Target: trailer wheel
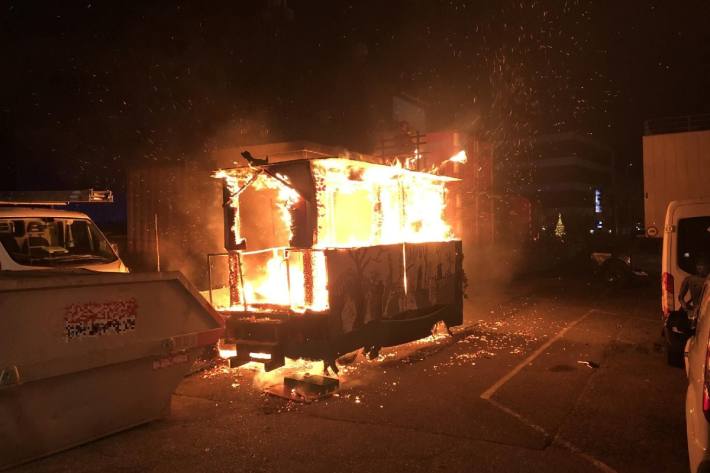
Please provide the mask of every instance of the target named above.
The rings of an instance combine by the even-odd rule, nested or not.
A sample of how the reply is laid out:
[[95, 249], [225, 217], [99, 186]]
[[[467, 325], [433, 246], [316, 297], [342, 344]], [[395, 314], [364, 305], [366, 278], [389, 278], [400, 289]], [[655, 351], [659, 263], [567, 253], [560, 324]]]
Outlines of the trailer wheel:
[[675, 334], [670, 333], [670, 329], [664, 327], [666, 360], [668, 365], [681, 368], [684, 367], [684, 356], [683, 352], [684, 344], [679, 342]]

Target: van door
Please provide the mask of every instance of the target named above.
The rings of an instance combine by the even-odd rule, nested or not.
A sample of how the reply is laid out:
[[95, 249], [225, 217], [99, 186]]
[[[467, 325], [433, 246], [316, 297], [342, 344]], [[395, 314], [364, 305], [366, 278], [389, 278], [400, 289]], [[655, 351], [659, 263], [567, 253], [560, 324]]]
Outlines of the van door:
[[686, 277], [696, 272], [695, 265], [698, 260], [703, 259], [708, 263], [710, 259], [710, 201], [688, 203], [672, 202], [669, 206], [664, 239], [663, 273], [670, 273], [673, 278], [674, 298], [671, 310], [680, 309], [677, 300], [681, 284]]

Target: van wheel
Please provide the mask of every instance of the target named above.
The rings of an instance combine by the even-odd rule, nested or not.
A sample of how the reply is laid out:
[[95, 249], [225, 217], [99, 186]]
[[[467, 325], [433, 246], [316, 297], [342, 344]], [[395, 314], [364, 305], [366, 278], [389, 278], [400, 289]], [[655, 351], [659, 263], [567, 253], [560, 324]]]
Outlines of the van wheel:
[[672, 332], [668, 327], [664, 327], [665, 348], [666, 354], [666, 358], [668, 365], [681, 368], [684, 367], [684, 348], [686, 336]]

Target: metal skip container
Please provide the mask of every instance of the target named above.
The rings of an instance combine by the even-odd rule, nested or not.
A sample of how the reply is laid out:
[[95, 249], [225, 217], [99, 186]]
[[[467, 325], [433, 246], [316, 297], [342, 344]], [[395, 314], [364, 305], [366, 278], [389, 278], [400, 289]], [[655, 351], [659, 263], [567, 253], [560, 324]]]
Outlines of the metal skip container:
[[5, 468], [84, 443], [164, 416], [169, 411], [171, 394], [191, 367], [192, 362], [223, 334], [223, 320], [179, 273], [111, 274], [54, 273], [0, 275], [0, 469]]

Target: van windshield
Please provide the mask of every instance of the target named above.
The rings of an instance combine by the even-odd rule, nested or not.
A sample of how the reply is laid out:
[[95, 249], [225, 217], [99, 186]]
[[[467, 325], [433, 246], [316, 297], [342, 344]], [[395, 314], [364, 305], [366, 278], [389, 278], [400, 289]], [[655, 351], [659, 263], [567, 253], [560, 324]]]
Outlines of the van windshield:
[[703, 216], [681, 219], [678, 221], [677, 254], [678, 266], [684, 271], [691, 274], [697, 274], [696, 265], [699, 260], [703, 260], [708, 265], [710, 257], [710, 216]]
[[111, 248], [109, 243], [91, 220], [78, 218], [35, 217], [21, 218], [0, 218], [0, 243], [12, 259], [18, 264], [33, 266], [45, 266], [103, 264], [116, 261], [117, 257]]

